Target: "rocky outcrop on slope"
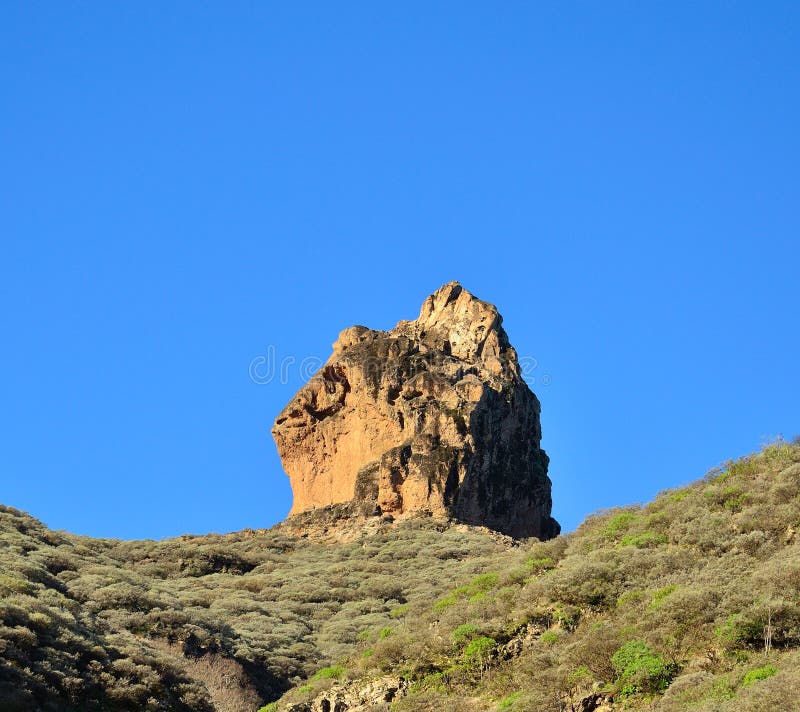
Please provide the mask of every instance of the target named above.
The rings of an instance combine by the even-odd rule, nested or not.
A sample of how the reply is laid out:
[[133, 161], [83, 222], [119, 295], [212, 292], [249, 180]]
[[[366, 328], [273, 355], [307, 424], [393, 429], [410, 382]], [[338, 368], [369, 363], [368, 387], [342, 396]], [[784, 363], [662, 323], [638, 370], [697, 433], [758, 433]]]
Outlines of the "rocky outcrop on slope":
[[329, 360], [279, 414], [272, 431], [285, 469], [290, 478], [295, 497], [290, 515], [345, 502], [365, 513], [396, 517], [424, 512], [490, 528], [517, 537], [549, 538], [558, 534], [559, 526], [551, 517], [551, 484], [547, 474], [548, 458], [540, 446], [539, 401], [521, 378], [517, 355], [509, 343], [496, 307], [473, 296], [457, 282], [448, 283], [426, 299], [416, 321], [402, 321], [391, 331], [376, 331], [358, 325], [341, 332]]
[[355, 681], [335, 684], [329, 689], [319, 694], [313, 700], [291, 704], [286, 708], [286, 712], [389, 712], [393, 701], [404, 696], [408, 689], [408, 680], [387, 676], [367, 682]]

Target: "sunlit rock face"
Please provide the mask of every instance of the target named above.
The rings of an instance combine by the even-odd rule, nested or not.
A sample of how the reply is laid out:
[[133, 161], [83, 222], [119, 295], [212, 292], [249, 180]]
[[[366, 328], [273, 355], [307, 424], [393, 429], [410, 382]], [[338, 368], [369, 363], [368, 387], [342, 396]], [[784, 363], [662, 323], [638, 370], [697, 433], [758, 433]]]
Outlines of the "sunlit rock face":
[[496, 307], [473, 296], [457, 282], [450, 282], [425, 299], [416, 321], [402, 321], [389, 331], [375, 331], [359, 325], [344, 330], [334, 344], [331, 358], [278, 415], [272, 431], [295, 497], [290, 515], [334, 504], [352, 502], [362, 512], [402, 517], [424, 512], [490, 528], [517, 537], [551, 538], [559, 533], [559, 525], [551, 516], [551, 483], [547, 475], [548, 457], [540, 447], [540, 402], [521, 378], [516, 352], [509, 343]]

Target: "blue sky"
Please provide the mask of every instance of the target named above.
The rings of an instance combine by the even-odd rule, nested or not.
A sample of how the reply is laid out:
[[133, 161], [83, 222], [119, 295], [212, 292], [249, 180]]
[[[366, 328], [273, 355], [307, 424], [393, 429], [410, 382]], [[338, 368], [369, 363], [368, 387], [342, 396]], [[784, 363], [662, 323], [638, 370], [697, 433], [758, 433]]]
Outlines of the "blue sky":
[[[519, 355], [536, 360], [529, 379], [543, 406], [544, 445], [551, 457], [555, 516], [570, 530], [595, 509], [650, 499], [659, 490], [691, 481], [722, 460], [757, 449], [765, 439], [800, 434], [798, 349], [800, 5], [791, 2], [437, 3], [8, 3], [0, 9], [0, 329], [0, 502], [29, 511], [53, 527], [99, 536], [152, 537], [269, 526], [286, 515], [292, 498], [268, 429], [301, 382], [303, 359], [325, 359], [339, 331], [355, 322], [383, 329], [415, 316], [424, 297], [451, 278], [498, 306]], [[286, 378], [256, 385], [249, 376], [250, 362], [273, 351], [277, 359], [296, 358]]]

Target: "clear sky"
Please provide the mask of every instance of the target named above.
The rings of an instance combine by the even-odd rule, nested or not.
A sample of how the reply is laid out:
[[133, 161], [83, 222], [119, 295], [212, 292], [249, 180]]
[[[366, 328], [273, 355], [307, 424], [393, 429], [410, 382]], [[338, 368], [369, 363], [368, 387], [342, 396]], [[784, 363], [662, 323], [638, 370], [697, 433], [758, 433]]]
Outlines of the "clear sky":
[[[555, 515], [568, 531], [595, 509], [650, 499], [659, 490], [691, 481], [729, 457], [753, 451], [766, 439], [800, 433], [799, 303], [800, 207], [800, 4], [793, 2], [126, 3], [16, 2], [0, 7], [0, 502], [26, 510], [54, 527], [100, 536], [152, 537], [269, 526], [285, 516], [292, 498], [269, 432], [272, 421], [342, 329], [356, 322], [381, 329], [415, 316], [424, 297], [451, 278], [498, 306], [543, 406], [543, 444], [550, 455]], [[269, 383], [253, 383], [249, 364], [274, 352], [276, 360], [296, 359]]]

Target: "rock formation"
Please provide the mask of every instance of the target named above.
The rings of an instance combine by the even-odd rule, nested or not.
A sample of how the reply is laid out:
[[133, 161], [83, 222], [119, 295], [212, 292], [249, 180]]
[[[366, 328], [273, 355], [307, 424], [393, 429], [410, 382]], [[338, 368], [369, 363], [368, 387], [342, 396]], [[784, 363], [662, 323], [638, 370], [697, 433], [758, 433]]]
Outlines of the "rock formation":
[[522, 379], [515, 350], [510, 345], [497, 308], [473, 296], [456, 282], [450, 282], [425, 300], [417, 321], [402, 321], [390, 331], [375, 331], [359, 325], [344, 330], [334, 344], [332, 357], [279, 414], [272, 431], [285, 469], [290, 478], [294, 496], [291, 515], [334, 504], [351, 503], [365, 513], [401, 516], [424, 512], [490, 528], [517, 537], [549, 538], [558, 534], [559, 526], [551, 516], [551, 484], [547, 475], [548, 457], [540, 447], [540, 403]]
[[385, 676], [367, 682], [359, 681], [337, 682], [313, 699], [289, 705], [285, 712], [376, 712], [376, 710], [391, 710], [392, 702], [407, 695], [409, 685], [408, 680]]

